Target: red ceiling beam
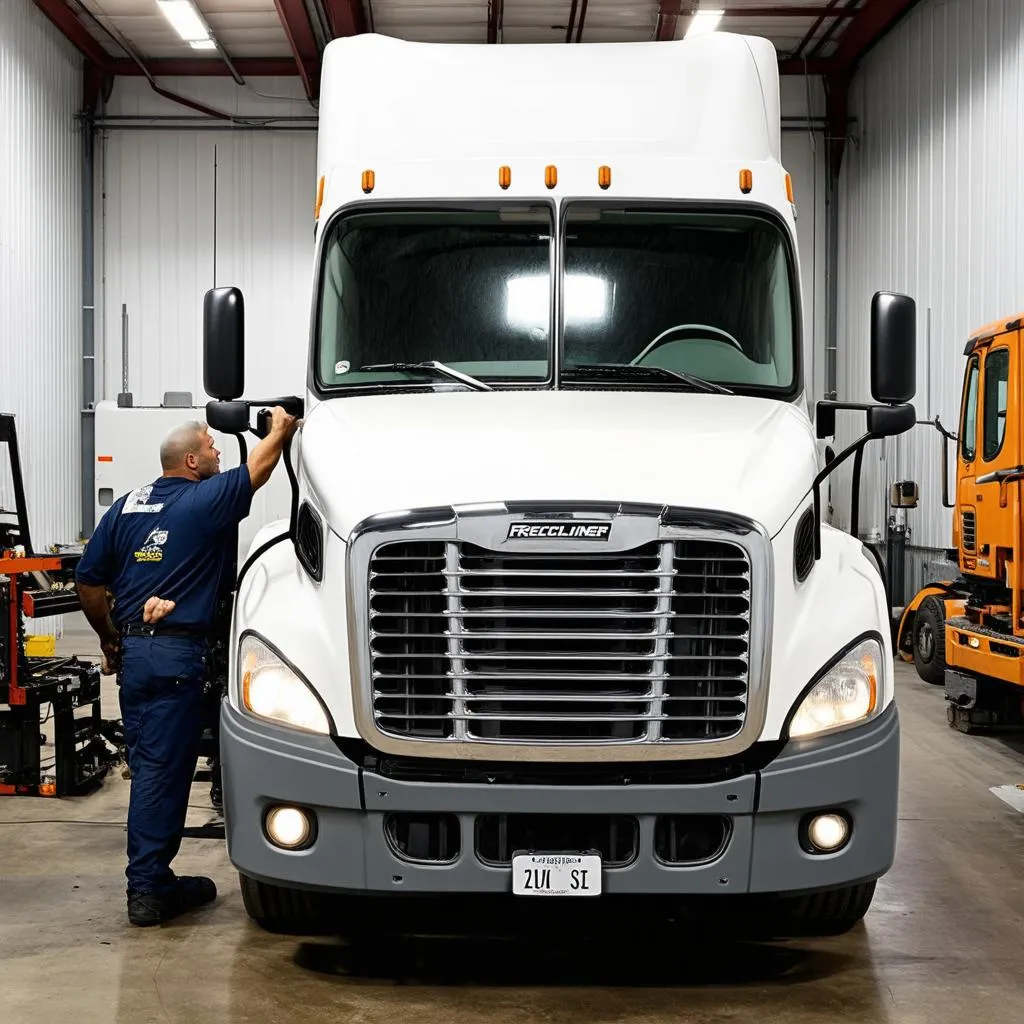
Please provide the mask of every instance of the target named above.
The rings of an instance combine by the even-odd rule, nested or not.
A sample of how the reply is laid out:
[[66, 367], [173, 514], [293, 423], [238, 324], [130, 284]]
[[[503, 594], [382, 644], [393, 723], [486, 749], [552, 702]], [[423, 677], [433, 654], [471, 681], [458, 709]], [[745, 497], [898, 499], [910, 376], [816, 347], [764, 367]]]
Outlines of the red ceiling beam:
[[106, 68], [111, 61], [111, 57], [96, 38], [91, 34], [63, 0], [35, 0], [36, 5], [66, 37], [88, 61], [100, 68]]
[[362, 0], [325, 0], [325, 4], [328, 18], [334, 38], [357, 35], [367, 31], [366, 15], [363, 7]]
[[[293, 53], [296, 66], [308, 99], [312, 101], [318, 97], [320, 77], [320, 52], [306, 8], [302, 0], [275, 0], [275, 5], [281, 24]], [[245, 72], [238, 71], [243, 77]]]
[[873, 46], [916, 4], [919, 0], [865, 0], [864, 5], [853, 12], [854, 16], [839, 39], [836, 50], [831, 59], [840, 67], [848, 71], [852, 70]]

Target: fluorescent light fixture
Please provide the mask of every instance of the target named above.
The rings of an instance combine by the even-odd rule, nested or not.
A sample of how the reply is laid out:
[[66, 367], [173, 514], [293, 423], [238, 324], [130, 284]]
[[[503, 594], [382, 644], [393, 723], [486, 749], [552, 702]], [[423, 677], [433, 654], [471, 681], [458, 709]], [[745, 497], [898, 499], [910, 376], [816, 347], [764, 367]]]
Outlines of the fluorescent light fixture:
[[212, 39], [206, 39], [204, 40], [198, 40], [190, 41], [190, 47], [195, 50], [213, 50], [217, 49], [217, 43]]
[[[510, 325], [533, 329], [547, 330], [549, 324], [550, 280], [547, 275], [514, 277], [507, 281], [506, 318]], [[608, 281], [602, 278], [584, 274], [573, 274], [566, 277], [564, 301], [566, 322], [575, 324], [600, 321], [607, 317], [609, 288]]]
[[191, 43], [211, 41], [210, 32], [204, 21], [190, 0], [156, 0], [158, 6], [168, 21], [184, 41]]
[[715, 31], [724, 14], [724, 9], [702, 9], [693, 15], [685, 34], [686, 38], [707, 34]]

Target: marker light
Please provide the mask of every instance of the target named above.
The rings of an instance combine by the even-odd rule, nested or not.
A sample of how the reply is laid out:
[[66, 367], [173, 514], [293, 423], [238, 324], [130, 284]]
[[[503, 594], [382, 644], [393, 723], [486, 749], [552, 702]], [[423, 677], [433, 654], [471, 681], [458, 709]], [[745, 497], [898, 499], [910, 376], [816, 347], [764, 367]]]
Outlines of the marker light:
[[307, 844], [312, 833], [312, 824], [308, 815], [305, 811], [295, 807], [280, 806], [272, 809], [267, 815], [265, 821], [265, 832], [273, 844], [286, 849], [297, 849]]
[[374, 190], [375, 184], [375, 172], [372, 170], [365, 170], [362, 175], [362, 188], [363, 192], [369, 194]]
[[794, 189], [791, 175], [788, 172], [785, 176], [785, 184], [787, 197], [790, 204], [795, 204]]
[[508, 166], [503, 166], [499, 168], [498, 178], [499, 186], [504, 190], [509, 188], [511, 184], [511, 168]]
[[748, 169], [742, 169], [739, 174], [739, 186], [741, 191], [745, 194], [749, 193], [752, 189], [753, 181], [752, 171]]
[[600, 189], [608, 189], [611, 184], [612, 174], [610, 166], [600, 166], [598, 173], [598, 181]]
[[792, 719], [789, 730], [789, 738], [803, 738], [837, 730], [865, 721], [874, 715], [878, 707], [881, 672], [881, 649], [877, 640], [869, 639], [861, 642], [849, 650], [830, 668], [825, 672], [804, 698]]
[[556, 188], [558, 177], [557, 167], [550, 165], [545, 168], [545, 184], [548, 189]]
[[848, 822], [842, 815], [831, 813], [818, 815], [811, 819], [807, 827], [807, 839], [816, 852], [827, 853], [836, 852], [846, 844], [850, 834], [850, 827]]
[[314, 219], [318, 221], [323, 201], [325, 182], [325, 177], [321, 176], [319, 179], [314, 211]]

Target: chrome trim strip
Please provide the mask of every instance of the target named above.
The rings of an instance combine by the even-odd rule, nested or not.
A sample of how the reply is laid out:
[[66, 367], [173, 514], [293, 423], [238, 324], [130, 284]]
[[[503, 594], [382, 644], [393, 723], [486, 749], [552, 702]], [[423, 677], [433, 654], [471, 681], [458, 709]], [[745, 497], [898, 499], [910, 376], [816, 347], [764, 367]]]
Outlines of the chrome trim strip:
[[[351, 684], [356, 725], [361, 737], [376, 750], [397, 755], [467, 760], [550, 762], [629, 762], [704, 759], [732, 756], [749, 748], [761, 735], [767, 711], [773, 618], [774, 580], [773, 554], [770, 537], [759, 523], [726, 513], [681, 508], [607, 503], [510, 502], [458, 507], [441, 507], [377, 514], [356, 525], [348, 539], [346, 580]], [[369, 566], [375, 550], [382, 545], [403, 541], [466, 542], [498, 551], [552, 555], [551, 540], [506, 540], [510, 522], [526, 519], [610, 520], [613, 530], [599, 550], [618, 553], [658, 541], [724, 541], [744, 548], [750, 567], [750, 601], [746, 717], [740, 730], [728, 739], [670, 740], [648, 738], [598, 742], [496, 742], [468, 738], [464, 740], [399, 739], [379, 731], [374, 721], [369, 622]], [[554, 552], [595, 553], [594, 541], [559, 540]], [[706, 618], [702, 616], [665, 615], [660, 599], [658, 611], [640, 615], [662, 633], [668, 618]], [[471, 621], [473, 613], [460, 611], [457, 618]], [[465, 678], [450, 681], [465, 690]]]

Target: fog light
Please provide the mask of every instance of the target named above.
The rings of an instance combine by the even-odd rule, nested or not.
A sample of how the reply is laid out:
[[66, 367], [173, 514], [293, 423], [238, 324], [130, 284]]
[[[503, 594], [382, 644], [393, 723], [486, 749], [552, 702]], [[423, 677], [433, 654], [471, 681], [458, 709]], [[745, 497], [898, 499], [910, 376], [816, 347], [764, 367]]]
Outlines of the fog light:
[[807, 827], [807, 836], [813, 852], [830, 853], [835, 852], [842, 848], [848, 840], [850, 833], [850, 825], [846, 818], [838, 814], [830, 813], [815, 816], [810, 821]]
[[313, 827], [310, 815], [305, 811], [295, 807], [275, 807], [267, 814], [264, 827], [267, 836], [274, 845], [287, 849], [298, 849], [307, 844], [312, 834]]

